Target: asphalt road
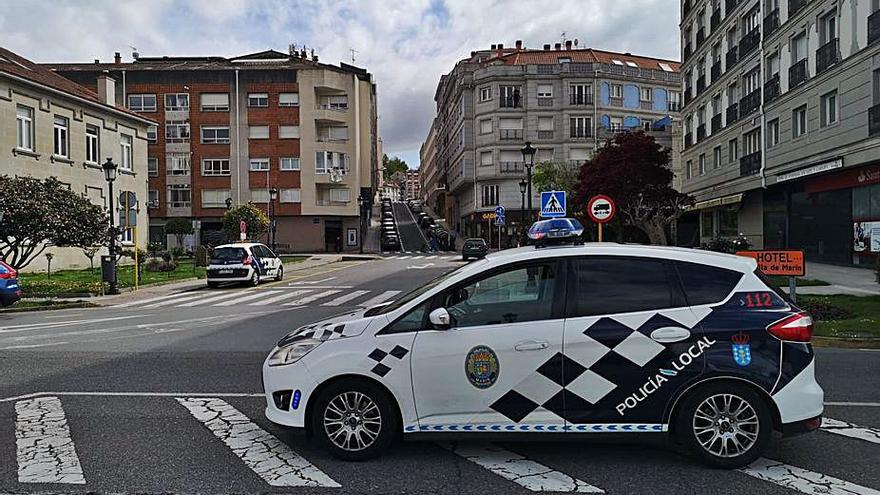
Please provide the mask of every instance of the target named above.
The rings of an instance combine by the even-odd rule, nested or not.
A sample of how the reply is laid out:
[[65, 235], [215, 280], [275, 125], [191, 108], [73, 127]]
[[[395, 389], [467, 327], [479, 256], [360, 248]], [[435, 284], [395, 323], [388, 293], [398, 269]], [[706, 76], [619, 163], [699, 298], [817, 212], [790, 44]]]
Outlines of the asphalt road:
[[[809, 435], [777, 441], [762, 462], [744, 471], [720, 471], [703, 468], [687, 456], [658, 443], [613, 444], [590, 441], [573, 443], [525, 442], [398, 443], [389, 455], [360, 464], [335, 461], [303, 437], [270, 424], [263, 416], [264, 401], [260, 394], [260, 365], [276, 341], [294, 327], [374, 301], [393, 298], [460, 264], [452, 255], [406, 256], [402, 254], [385, 260], [340, 263], [316, 268], [255, 289], [225, 288], [167, 295], [127, 306], [0, 315], [0, 493], [90, 492], [109, 493], [289, 493], [348, 494], [422, 493], [513, 494], [540, 491], [572, 491], [616, 494], [691, 493], [780, 494], [785, 493], [880, 494], [880, 470], [876, 469], [880, 445], [880, 351], [818, 349], [817, 375], [826, 392], [826, 417], [863, 427], [827, 428]], [[23, 456], [29, 445], [45, 446], [43, 453], [62, 462], [61, 469]], [[64, 475], [46, 483], [46, 472], [60, 472]]]

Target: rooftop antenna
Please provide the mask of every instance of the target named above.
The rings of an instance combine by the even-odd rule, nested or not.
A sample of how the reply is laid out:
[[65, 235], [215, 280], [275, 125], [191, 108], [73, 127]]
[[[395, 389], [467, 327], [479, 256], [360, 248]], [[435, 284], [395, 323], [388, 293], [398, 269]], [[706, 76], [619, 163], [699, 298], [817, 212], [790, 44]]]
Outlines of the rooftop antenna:
[[288, 48], [289, 56], [294, 57], [298, 56], [297, 55], [297, 48], [295, 43], [290, 43]]
[[579, 41], [576, 37], [574, 40], [574, 46], [577, 47], [579, 43]]
[[351, 60], [354, 65], [356, 58], [356, 54], [360, 52], [352, 48], [350, 48], [351, 56]]
[[563, 45], [565, 45], [566, 39], [566, 31], [563, 31], [560, 36], [561, 36], [561, 40]]
[[139, 54], [137, 48], [129, 45], [129, 47], [132, 51], [132, 57], [135, 61], [136, 60], [139, 58]]

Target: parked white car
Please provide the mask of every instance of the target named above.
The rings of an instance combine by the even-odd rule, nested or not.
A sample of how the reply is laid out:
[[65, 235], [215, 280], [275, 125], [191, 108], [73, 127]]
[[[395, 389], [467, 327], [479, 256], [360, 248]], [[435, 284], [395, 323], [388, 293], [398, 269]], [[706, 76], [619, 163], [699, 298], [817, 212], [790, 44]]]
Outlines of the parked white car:
[[270, 278], [279, 281], [283, 279], [283, 264], [281, 259], [270, 249], [263, 244], [242, 242], [218, 246], [213, 251], [207, 269], [207, 283], [209, 287], [216, 287], [221, 283], [246, 283], [256, 287], [263, 280]]

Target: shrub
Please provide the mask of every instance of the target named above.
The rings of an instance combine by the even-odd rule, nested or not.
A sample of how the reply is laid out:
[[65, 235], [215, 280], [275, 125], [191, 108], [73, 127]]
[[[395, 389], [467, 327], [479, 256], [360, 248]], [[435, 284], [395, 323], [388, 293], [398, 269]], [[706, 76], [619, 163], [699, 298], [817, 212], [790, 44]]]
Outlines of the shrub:
[[40, 295], [47, 295], [49, 296], [71, 294], [100, 294], [107, 288], [106, 284], [100, 281], [64, 281], [32, 279], [24, 279], [20, 281], [21, 287], [24, 297], [30, 297]]
[[155, 257], [159, 256], [165, 250], [163, 244], [159, 242], [150, 242], [147, 247], [147, 254], [151, 257]]
[[173, 257], [172, 253], [166, 250], [165, 251], [161, 251], [158, 255], [158, 257], [167, 262], [168, 262], [172, 261]]
[[807, 299], [798, 302], [800, 307], [808, 311], [815, 320], [820, 321], [845, 320], [853, 317], [853, 314], [848, 309], [832, 304], [826, 299]]
[[712, 251], [732, 254], [738, 251], [748, 250], [751, 246], [751, 242], [744, 235], [740, 234], [739, 236], [731, 238], [718, 236], [714, 237], [700, 247], [700, 248]]
[[174, 261], [166, 260], [158, 258], [151, 258], [145, 265], [146, 270], [150, 272], [171, 272], [177, 269], [177, 265]]
[[176, 260], [186, 256], [186, 251], [184, 247], [180, 246], [175, 246], [170, 249], [170, 253], [172, 257], [172, 259]]

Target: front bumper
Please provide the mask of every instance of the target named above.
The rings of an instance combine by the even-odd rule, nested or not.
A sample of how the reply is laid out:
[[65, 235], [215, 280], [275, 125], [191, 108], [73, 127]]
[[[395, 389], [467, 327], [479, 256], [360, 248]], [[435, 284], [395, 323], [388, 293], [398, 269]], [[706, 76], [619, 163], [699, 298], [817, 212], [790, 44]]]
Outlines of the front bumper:
[[[271, 422], [288, 427], [304, 428], [306, 424], [305, 412], [307, 402], [318, 385], [305, 366], [295, 363], [290, 365], [269, 367], [264, 361], [262, 373], [262, 377], [265, 398], [267, 402], [265, 414]], [[277, 402], [281, 402], [281, 408]]]

